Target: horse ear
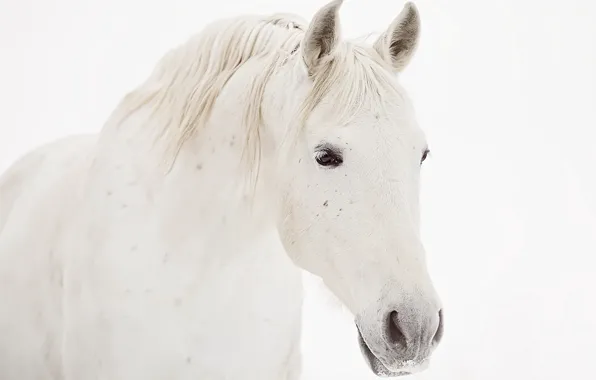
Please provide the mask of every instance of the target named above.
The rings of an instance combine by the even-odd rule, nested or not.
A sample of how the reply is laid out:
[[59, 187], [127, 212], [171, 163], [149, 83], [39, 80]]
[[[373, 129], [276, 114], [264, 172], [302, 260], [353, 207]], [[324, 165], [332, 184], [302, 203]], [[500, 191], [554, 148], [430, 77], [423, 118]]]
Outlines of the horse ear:
[[418, 43], [420, 31], [420, 16], [417, 7], [411, 2], [407, 2], [400, 13], [394, 20], [390, 26], [377, 40], [373, 45], [375, 49], [385, 61], [391, 64], [395, 71], [400, 72], [406, 67], [416, 50]]
[[334, 0], [323, 7], [315, 14], [305, 34], [302, 44], [302, 56], [308, 71], [309, 75], [313, 75], [324, 57], [328, 56], [337, 47], [340, 37], [340, 29], [338, 17], [339, 9], [344, 0]]

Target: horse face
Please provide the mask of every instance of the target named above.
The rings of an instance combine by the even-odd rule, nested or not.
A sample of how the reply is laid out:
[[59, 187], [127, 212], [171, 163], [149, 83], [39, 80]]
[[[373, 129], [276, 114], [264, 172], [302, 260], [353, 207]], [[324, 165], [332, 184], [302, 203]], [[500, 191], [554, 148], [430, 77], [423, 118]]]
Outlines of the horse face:
[[[281, 150], [277, 179], [279, 203], [278, 230], [288, 254], [298, 266], [318, 276], [355, 316], [362, 351], [372, 370], [379, 375], [400, 375], [424, 369], [442, 334], [441, 304], [426, 268], [425, 252], [419, 236], [419, 173], [429, 149], [424, 136], [416, 122], [412, 105], [405, 92], [392, 76], [406, 65], [415, 49], [419, 22], [417, 9], [408, 4], [391, 26], [372, 47], [341, 43], [338, 36], [337, 13], [340, 2], [336, 1], [322, 8], [315, 16], [293, 61], [273, 79], [281, 102], [274, 110], [300, 110], [292, 141]], [[287, 115], [275, 122], [293, 124]]]

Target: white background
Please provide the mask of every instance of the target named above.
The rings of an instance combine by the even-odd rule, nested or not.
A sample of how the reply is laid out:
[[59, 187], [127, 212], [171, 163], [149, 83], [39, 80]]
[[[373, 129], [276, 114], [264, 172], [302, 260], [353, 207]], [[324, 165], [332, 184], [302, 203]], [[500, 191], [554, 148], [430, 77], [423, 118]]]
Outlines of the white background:
[[[417, 0], [423, 23], [421, 46], [402, 80], [415, 102], [419, 121], [430, 141], [432, 154], [423, 167], [423, 233], [434, 280], [445, 304], [446, 332], [429, 371], [417, 378], [458, 380], [535, 379], [593, 379], [596, 344], [596, 47], [596, 9], [592, 0]], [[215, 18], [249, 12], [296, 12], [307, 18], [326, 0], [0, 0], [0, 171], [20, 155], [42, 143], [70, 133], [97, 131], [122, 96], [148, 76], [158, 57]], [[305, 380], [373, 379], [359, 353], [352, 322], [327, 294], [309, 284], [305, 323]], [[403, 2], [394, 0], [347, 0], [340, 13], [346, 38], [382, 31], [402, 8]]]

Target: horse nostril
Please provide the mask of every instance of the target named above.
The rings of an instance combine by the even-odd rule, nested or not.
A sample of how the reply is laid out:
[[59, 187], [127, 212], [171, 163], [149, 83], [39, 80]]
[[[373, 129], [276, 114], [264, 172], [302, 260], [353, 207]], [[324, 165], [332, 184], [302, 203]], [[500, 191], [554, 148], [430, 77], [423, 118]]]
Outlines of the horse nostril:
[[444, 330], [443, 323], [443, 311], [441, 308], [438, 313], [439, 317], [439, 321], [437, 329], [433, 338], [433, 345], [437, 345], [441, 341], [443, 334], [443, 328]]
[[387, 323], [387, 335], [390, 343], [395, 345], [399, 345], [405, 348], [407, 342], [406, 337], [403, 332], [398, 316], [398, 314], [396, 311], [392, 311], [389, 315]]

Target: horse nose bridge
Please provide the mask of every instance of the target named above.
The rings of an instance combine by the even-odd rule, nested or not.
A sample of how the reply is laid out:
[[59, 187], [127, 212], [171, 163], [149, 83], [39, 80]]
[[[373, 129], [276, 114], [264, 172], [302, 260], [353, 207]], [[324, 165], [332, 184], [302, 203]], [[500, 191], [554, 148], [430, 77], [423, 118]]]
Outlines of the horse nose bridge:
[[380, 234], [384, 235], [385, 239], [389, 246], [388, 248], [394, 251], [394, 253], [409, 253], [416, 254], [425, 252], [421, 237], [418, 219], [408, 208], [409, 207], [405, 204], [394, 207], [387, 206], [385, 212], [387, 213], [385, 218], [383, 218], [383, 223], [378, 226], [378, 230]]
[[[387, 265], [386, 270], [391, 279], [387, 285], [396, 287], [393, 290], [387, 289], [389, 293], [405, 291], [413, 293], [418, 292], [430, 292], [427, 288], [432, 287], [432, 281], [428, 269], [425, 249], [421, 241], [415, 234], [409, 237], [399, 236], [394, 236], [384, 251], [385, 258]], [[402, 231], [398, 231], [395, 235], [400, 235]]]

